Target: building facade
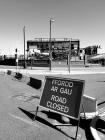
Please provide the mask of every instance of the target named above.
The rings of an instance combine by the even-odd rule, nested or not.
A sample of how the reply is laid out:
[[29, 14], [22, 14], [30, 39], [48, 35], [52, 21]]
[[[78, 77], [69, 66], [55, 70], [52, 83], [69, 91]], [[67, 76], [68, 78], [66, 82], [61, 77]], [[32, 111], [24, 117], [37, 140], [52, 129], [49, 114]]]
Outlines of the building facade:
[[[29, 51], [33, 50], [33, 52], [48, 53], [50, 53], [50, 50], [54, 59], [55, 58], [59, 58], [66, 59], [69, 52], [70, 50], [71, 52], [70, 51], [72, 57], [73, 56], [79, 56], [80, 48], [80, 40], [76, 39], [64, 38], [52, 38], [51, 41], [48, 39], [50, 38], [35, 38], [35, 40], [28, 40], [27, 43], [27, 52], [31, 52]], [[50, 49], [50, 44], [51, 42], [51, 51]]]

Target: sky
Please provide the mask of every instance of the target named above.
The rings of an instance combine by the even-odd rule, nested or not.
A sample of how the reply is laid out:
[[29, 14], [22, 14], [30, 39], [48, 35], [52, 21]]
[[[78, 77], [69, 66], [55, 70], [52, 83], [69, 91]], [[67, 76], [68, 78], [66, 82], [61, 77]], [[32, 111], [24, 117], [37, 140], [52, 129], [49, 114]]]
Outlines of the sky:
[[101, 46], [100, 53], [105, 53], [105, 0], [0, 0], [0, 54], [13, 54], [15, 53], [15, 49], [18, 48], [18, 53], [24, 53], [24, 47], [23, 28], [25, 25], [25, 37], [26, 41], [29, 40], [34, 40], [34, 38], [49, 38], [50, 22], [50, 18], [52, 18], [56, 21], [54, 21], [51, 26], [52, 28], [52, 37], [55, 38], [68, 38], [79, 39], [80, 41], [80, 47], [82, 48], [93, 45], [99, 45]]

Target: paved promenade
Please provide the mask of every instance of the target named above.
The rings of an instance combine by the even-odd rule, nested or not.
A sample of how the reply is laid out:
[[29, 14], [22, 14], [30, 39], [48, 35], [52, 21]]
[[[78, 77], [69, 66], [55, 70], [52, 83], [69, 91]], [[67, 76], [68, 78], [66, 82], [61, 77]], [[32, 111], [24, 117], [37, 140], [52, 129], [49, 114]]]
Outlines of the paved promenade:
[[[50, 136], [46, 135], [46, 130], [48, 126], [42, 122], [41, 121], [41, 125], [40, 125], [39, 120], [33, 123], [27, 116], [21, 113], [20, 110], [17, 109], [18, 106], [22, 106], [20, 107], [27, 110], [34, 110], [33, 105], [31, 108], [31, 103], [34, 103], [32, 102], [28, 103], [25, 101], [24, 103], [22, 100], [23, 99], [27, 99], [26, 96], [26, 95], [28, 91], [30, 96], [32, 93], [30, 92], [33, 92], [34, 97], [35, 95], [35, 94], [39, 96], [40, 92], [31, 89], [27, 86], [22, 84], [20, 92], [20, 85], [21, 83], [15, 81], [15, 82], [7, 77], [6, 76], [4, 80], [3, 77], [1, 77], [2, 81], [1, 80], [2, 93], [6, 93], [4, 94], [3, 95], [3, 100], [1, 97], [2, 104], [1, 103], [1, 108], [3, 116], [0, 120], [1, 124], [5, 122], [6, 122], [5, 128], [0, 127], [1, 130], [5, 129], [6, 131], [8, 130], [9, 131], [7, 136], [9, 135], [10, 139], [13, 135], [15, 140], [18, 136], [16, 135], [14, 135], [14, 131], [18, 132], [18, 135], [20, 135], [24, 140], [24, 137], [29, 137], [25, 134], [26, 130], [24, 131], [25, 135], [23, 136], [18, 128], [16, 127], [18, 123], [18, 125], [22, 128], [23, 131], [23, 127], [21, 124], [22, 121], [27, 128], [28, 126], [27, 134], [30, 135], [29, 131], [30, 129], [34, 132], [30, 137], [31, 140], [35, 137], [36, 137], [36, 131], [34, 130], [37, 130], [41, 138], [43, 137], [43, 133], [44, 133], [45, 137], [44, 138], [44, 139], [48, 139]], [[71, 67], [70, 69], [70, 73], [67, 67], [60, 67], [52, 68], [50, 71], [48, 67], [47, 68], [41, 67], [35, 67], [31, 69], [31, 67], [29, 67], [26, 69], [14, 67], [4, 66], [0, 66], [0, 72], [6, 73], [9, 69], [10, 70], [13, 72], [19, 72], [25, 75], [29, 76], [32, 74], [33, 76], [40, 75], [42, 76], [47, 75], [65, 75], [80, 76], [82, 73], [82, 78], [86, 77], [86, 86], [85, 93], [94, 96], [98, 99], [100, 94], [100, 98], [104, 99], [104, 85], [105, 87], [103, 80], [104, 82], [104, 76], [102, 75], [99, 76], [101, 77], [97, 77], [96, 74], [104, 74], [105, 72], [105, 67], [99, 67], [95, 66], [89, 67]], [[85, 121], [85, 125], [83, 127], [83, 123], [82, 121], [82, 125], [80, 125], [78, 134], [77, 139], [86, 140], [92, 140], [94, 139], [87, 136], [87, 133], [90, 132], [90, 127], [93, 137], [97, 140], [97, 137], [99, 137], [99, 140], [101, 140], [105, 139], [105, 135], [98, 131], [97, 133], [96, 129], [92, 129], [96, 126], [89, 127], [91, 126], [86, 127], [88, 123], [88, 121]], [[66, 137], [60, 133], [60, 135], [56, 130], [56, 133], [54, 132], [53, 131], [55, 131], [55, 129], [52, 131], [51, 132], [51, 129], [48, 130], [52, 133], [52, 138], [53, 140], [53, 135], [54, 133], [54, 138], [61, 139], [68, 139], [68, 137]], [[70, 128], [69, 133], [67, 133], [71, 136], [73, 135], [74, 137], [75, 132], [74, 128]], [[9, 125], [10, 127], [10, 122], [8, 118], [10, 118], [12, 122], [13, 121], [15, 120], [15, 124], [11, 127], [11, 130], [8, 129]], [[8, 110], [8, 107], [5, 108], [7, 109], [4, 109], [5, 106], [3, 105], [5, 102], [5, 98], [9, 99], [7, 100], [6, 101], [6, 107], [7, 106], [9, 106], [10, 110]], [[2, 131], [3, 140], [6, 139], [7, 139], [4, 135], [5, 131]], [[6, 118], [7, 119], [3, 120], [4, 118], [5, 111], [6, 110]], [[93, 79], [92, 81], [89, 80], [89, 76], [94, 78]], [[5, 85], [9, 85], [6, 87], [12, 87], [10, 88], [5, 88]], [[68, 132], [67, 129], [64, 129], [64, 131]], [[37, 103], [35, 98], [35, 100], [35, 106]], [[37, 125], [39, 129], [40, 127], [40, 132], [37, 128]], [[13, 98], [16, 101], [14, 102], [13, 103]], [[95, 85], [95, 91], [94, 88], [94, 83]], [[101, 92], [98, 95], [97, 93]], [[21, 100], [19, 100], [21, 96]], [[102, 123], [104, 124], [104, 120]], [[30, 126], [28, 125], [26, 124], [30, 124]], [[42, 125], [44, 125], [44, 127], [42, 126], [40, 126]], [[85, 127], [87, 128], [89, 129], [85, 129]], [[43, 115], [43, 114], [44, 113], [40, 114]], [[44, 117], [40, 116], [42, 117], [41, 119]], [[86, 75], [89, 74], [91, 75]], [[18, 90], [19, 87], [19, 92]], [[23, 92], [24, 90], [24, 94]]]
[[105, 73], [105, 67], [101, 67], [101, 66], [99, 67], [95, 66], [97, 67], [93, 66], [95, 67], [71, 67], [70, 70], [70, 72], [67, 67], [60, 67], [52, 68], [50, 71], [48, 67], [32, 67], [34, 68], [29, 67], [25, 69], [23, 68], [12, 67], [6, 66], [0, 66], [0, 71], [5, 71], [10, 70], [14, 72], [21, 72], [23, 74], [27, 74], [42, 75], [55, 75], [59, 74], [64, 75], [68, 75], [73, 74], [71, 75], [78, 74], [100, 74], [98, 73], [103, 74]]

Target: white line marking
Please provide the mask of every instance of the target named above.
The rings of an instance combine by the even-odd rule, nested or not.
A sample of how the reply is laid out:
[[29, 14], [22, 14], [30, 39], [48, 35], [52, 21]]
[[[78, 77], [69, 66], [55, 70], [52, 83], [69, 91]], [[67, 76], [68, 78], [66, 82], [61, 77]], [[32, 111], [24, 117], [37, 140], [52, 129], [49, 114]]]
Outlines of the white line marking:
[[95, 140], [101, 140], [96, 130], [97, 129], [95, 129], [92, 127], [90, 127], [92, 133]]
[[10, 112], [9, 114], [10, 116], [16, 119], [23, 121], [23, 122], [33, 126], [39, 127], [36, 123], [28, 120], [20, 117], [12, 114]]
[[101, 140], [98, 134], [96, 128], [95, 130], [96, 124], [97, 120], [98, 122], [99, 116], [95, 116], [97, 117], [94, 117], [91, 123], [90, 128], [92, 134], [95, 140]]

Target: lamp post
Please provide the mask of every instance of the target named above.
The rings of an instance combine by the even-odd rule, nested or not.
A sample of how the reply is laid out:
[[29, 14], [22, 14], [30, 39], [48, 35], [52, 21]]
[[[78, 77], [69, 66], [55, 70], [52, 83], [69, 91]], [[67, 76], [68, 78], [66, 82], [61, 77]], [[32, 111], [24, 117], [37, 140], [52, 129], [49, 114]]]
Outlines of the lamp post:
[[24, 68], [26, 68], [26, 64], [25, 55], [25, 25], [23, 28], [23, 32], [24, 44]]
[[52, 58], [52, 48], [51, 35], [51, 23], [54, 22], [54, 19], [50, 18], [50, 33], [49, 46], [49, 57], [50, 63], [49, 68], [51, 71]]
[[70, 74], [70, 67], [71, 55], [71, 45], [72, 39], [71, 37], [69, 44], [69, 48], [68, 61], [68, 68]]

